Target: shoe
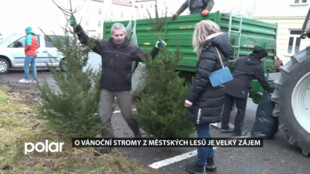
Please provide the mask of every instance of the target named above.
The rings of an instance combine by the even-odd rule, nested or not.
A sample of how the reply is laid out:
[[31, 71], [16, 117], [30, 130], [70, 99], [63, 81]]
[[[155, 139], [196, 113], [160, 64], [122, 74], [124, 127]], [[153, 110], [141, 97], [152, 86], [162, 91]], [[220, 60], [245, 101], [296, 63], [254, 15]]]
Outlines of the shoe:
[[20, 81], [19, 79], [19, 83], [30, 83], [30, 81], [25, 79], [21, 79]]
[[244, 130], [240, 133], [233, 133], [233, 136], [246, 136], [247, 135], [247, 131]]
[[233, 128], [223, 129], [221, 127], [221, 132], [224, 133], [232, 133], [233, 132]]
[[32, 79], [31, 78], [30, 83], [35, 83], [36, 85], [37, 81]]
[[210, 171], [214, 171], [217, 167], [214, 161], [214, 160], [213, 156], [212, 158], [209, 158], [207, 159], [207, 163], [205, 165], [205, 170]]
[[195, 163], [190, 163], [188, 164], [187, 164], [185, 168], [187, 172], [191, 173], [192, 174], [206, 174], [205, 168], [204, 165], [199, 165]]

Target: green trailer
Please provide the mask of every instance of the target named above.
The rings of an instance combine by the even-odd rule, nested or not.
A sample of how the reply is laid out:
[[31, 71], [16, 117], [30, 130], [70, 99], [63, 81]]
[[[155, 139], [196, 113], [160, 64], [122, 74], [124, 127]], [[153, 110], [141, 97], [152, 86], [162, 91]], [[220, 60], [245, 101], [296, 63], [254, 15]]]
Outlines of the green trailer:
[[[234, 16], [230, 14], [225, 14], [216, 12], [214, 13], [210, 13], [206, 18], [198, 14], [192, 15], [180, 16], [175, 20], [173, 21], [168, 18], [162, 32], [162, 36], [168, 44], [167, 49], [174, 51], [179, 47], [183, 55], [183, 59], [179, 63], [178, 70], [180, 70], [182, 75], [186, 77], [190, 77], [194, 75], [196, 68], [196, 64], [198, 59], [196, 55], [193, 51], [192, 42], [192, 37], [195, 25], [199, 21], [207, 19], [211, 20], [218, 24], [221, 28], [222, 32], [225, 32], [229, 37], [233, 46], [233, 53], [230, 62], [231, 63], [238, 58], [250, 54], [255, 45], [263, 47], [268, 51], [268, 57], [263, 63], [264, 72], [269, 73], [274, 71], [274, 65], [273, 61], [275, 56], [276, 48], [277, 25], [238, 16]], [[150, 19], [142, 19], [136, 21], [136, 29], [137, 39], [140, 47], [149, 50], [153, 48], [154, 44], [158, 39], [158, 33], [150, 25]], [[114, 22], [104, 22], [104, 37], [109, 39], [111, 27]], [[252, 81], [252, 94], [264, 91], [257, 81]], [[126, 26], [130, 21], [118, 21]], [[256, 97], [254, 101], [257, 101]]]
[[[162, 32], [162, 38], [165, 38], [168, 44], [167, 48], [172, 51], [176, 50], [178, 46], [183, 53], [183, 58], [179, 63], [178, 69], [184, 74], [194, 75], [197, 57], [192, 48], [192, 36], [195, 24], [201, 20], [208, 19], [217, 23], [221, 28], [230, 38], [231, 43], [233, 46], [233, 53], [230, 62], [231, 63], [240, 57], [245, 56], [251, 53], [253, 47], [256, 45], [264, 47], [268, 52], [268, 56], [262, 65], [266, 74], [270, 74], [274, 78], [270, 78], [270, 84], [276, 88], [271, 98], [275, 105], [273, 112], [274, 116], [279, 118], [280, 124], [279, 128], [287, 136], [289, 143], [297, 146], [302, 150], [302, 154], [306, 156], [310, 154], [310, 59], [310, 46], [292, 56], [290, 61], [280, 68], [280, 72], [275, 77], [274, 68], [274, 61], [276, 50], [276, 45], [277, 25], [232, 15], [228, 14], [222, 14], [218, 12], [209, 14], [206, 18], [198, 14], [185, 16], [179, 16], [176, 21], [171, 21], [169, 17]], [[137, 20], [137, 38], [140, 47], [150, 50], [158, 39], [158, 33], [150, 27], [148, 18], [143, 20]], [[301, 38], [310, 37], [310, 8], [303, 25]], [[257, 81], [252, 81], [252, 94], [258, 94], [264, 90], [262, 88]], [[111, 26], [115, 22], [108, 22], [104, 24], [104, 37], [109, 39]], [[119, 21], [127, 26], [129, 21]]]

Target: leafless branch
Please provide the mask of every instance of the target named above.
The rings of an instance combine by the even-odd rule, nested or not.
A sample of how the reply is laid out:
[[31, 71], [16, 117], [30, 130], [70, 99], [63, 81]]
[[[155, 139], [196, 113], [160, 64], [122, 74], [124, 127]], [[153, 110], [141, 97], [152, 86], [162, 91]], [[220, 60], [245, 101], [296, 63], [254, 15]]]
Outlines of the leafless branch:
[[155, 19], [153, 19], [148, 9], [147, 8], [147, 12], [149, 16], [150, 26], [154, 29], [158, 31], [158, 34], [159, 40], [162, 40], [161, 36], [161, 32], [165, 25], [167, 20], [167, 10], [166, 8], [165, 16], [161, 18], [159, 17], [158, 10], [157, 0], [155, 0]]

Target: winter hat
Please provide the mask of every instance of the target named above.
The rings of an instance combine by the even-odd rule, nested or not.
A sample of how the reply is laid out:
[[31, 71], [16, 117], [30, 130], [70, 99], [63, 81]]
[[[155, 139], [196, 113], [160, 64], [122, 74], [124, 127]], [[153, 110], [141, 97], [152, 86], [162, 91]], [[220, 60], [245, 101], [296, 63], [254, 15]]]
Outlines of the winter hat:
[[268, 53], [263, 47], [255, 46], [253, 52], [254, 55], [255, 53], [255, 57], [260, 60], [261, 59], [267, 56], [268, 54]]
[[33, 32], [31, 27], [28, 27], [24, 30], [30, 34], [35, 33]]

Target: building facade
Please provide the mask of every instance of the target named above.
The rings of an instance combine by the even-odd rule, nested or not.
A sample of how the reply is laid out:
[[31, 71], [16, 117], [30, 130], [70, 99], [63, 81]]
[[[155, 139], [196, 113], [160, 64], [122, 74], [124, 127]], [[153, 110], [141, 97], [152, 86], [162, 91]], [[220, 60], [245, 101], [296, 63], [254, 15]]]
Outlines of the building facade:
[[245, 17], [251, 18], [253, 19], [271, 23], [277, 23], [277, 56], [285, 63], [290, 60], [290, 57], [296, 53], [302, 50], [306, 47], [310, 45], [310, 39], [300, 39], [299, 37], [301, 32], [302, 26], [309, 9], [309, 0], [247, 0], [239, 0], [232, 2], [228, 2], [225, 0], [216, 0], [214, 11], [219, 11], [223, 13], [228, 13], [239, 14]]
[[288, 61], [289, 61], [291, 56], [309, 46], [310, 46], [310, 39], [300, 39], [301, 30], [305, 19], [309, 9], [309, 0], [275, 0], [271, 1], [265, 0], [260, 0], [256, 2], [256, 10], [252, 17], [254, 19], [272, 23], [276, 23], [278, 25], [277, 38], [277, 56], [286, 63]]
[[80, 10], [76, 13], [77, 18], [80, 22], [83, 27], [84, 31], [91, 37], [98, 38], [103, 38], [103, 27], [104, 21], [114, 21], [127, 20], [132, 19], [137, 12], [137, 8], [134, 7], [132, 1], [128, 0], [80, 0]]

